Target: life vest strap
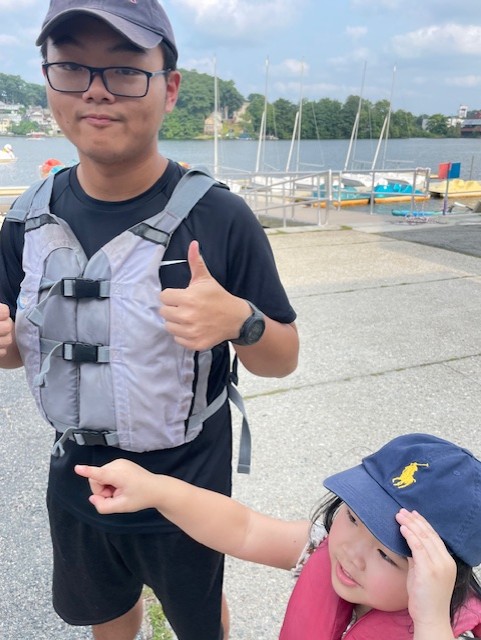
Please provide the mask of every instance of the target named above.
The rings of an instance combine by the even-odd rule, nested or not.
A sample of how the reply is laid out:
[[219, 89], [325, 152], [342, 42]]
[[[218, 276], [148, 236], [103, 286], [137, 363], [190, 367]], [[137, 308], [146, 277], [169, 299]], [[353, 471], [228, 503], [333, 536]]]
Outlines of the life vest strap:
[[55, 444], [52, 450], [52, 456], [57, 457], [61, 457], [66, 453], [63, 444], [68, 440], [70, 440], [81, 446], [118, 446], [119, 440], [117, 432], [102, 431], [98, 431], [90, 429], [85, 429], [70, 427], [62, 434]]

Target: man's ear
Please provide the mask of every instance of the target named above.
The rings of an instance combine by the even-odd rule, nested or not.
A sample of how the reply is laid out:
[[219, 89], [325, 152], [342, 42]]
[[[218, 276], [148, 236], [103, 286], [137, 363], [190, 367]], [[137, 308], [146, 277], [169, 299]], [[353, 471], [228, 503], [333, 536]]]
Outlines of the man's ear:
[[174, 108], [177, 101], [181, 80], [181, 74], [178, 70], [174, 70], [169, 73], [166, 82], [167, 86], [165, 108], [165, 113], [170, 113]]

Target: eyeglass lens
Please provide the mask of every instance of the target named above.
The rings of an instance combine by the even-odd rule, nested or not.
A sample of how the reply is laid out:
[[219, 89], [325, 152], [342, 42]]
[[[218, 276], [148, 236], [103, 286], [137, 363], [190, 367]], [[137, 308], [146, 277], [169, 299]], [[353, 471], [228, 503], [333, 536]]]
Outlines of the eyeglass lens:
[[128, 97], [140, 97], [146, 94], [148, 89], [149, 77], [144, 71], [132, 68], [124, 67], [112, 67], [97, 71], [91, 71], [88, 67], [77, 65], [53, 64], [47, 67], [48, 80], [54, 90], [69, 92], [84, 92], [88, 90], [95, 73], [101, 74], [105, 85], [108, 91], [115, 95], [120, 95]]

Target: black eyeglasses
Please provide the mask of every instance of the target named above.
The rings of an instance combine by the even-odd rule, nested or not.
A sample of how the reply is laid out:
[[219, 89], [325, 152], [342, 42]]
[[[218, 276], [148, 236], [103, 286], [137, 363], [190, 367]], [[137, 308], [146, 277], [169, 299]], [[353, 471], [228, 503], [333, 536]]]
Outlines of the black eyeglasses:
[[56, 91], [66, 93], [85, 93], [90, 87], [96, 74], [100, 76], [107, 91], [113, 95], [120, 97], [142, 98], [148, 93], [151, 78], [158, 76], [166, 76], [170, 73], [170, 69], [151, 72], [136, 68], [116, 66], [108, 67], [93, 67], [72, 62], [58, 62], [54, 63], [46, 63], [42, 65], [50, 87]]

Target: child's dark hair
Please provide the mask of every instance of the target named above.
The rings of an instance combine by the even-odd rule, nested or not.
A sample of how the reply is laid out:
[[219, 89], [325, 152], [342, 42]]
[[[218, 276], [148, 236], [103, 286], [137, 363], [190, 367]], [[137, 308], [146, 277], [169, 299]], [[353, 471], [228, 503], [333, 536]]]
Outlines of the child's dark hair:
[[[481, 600], [481, 585], [476, 575], [471, 567], [454, 554], [450, 552], [456, 564], [457, 570], [457, 574], [450, 605], [450, 613], [451, 623], [454, 620], [456, 613], [471, 594]], [[312, 516], [312, 522], [321, 522], [329, 534], [335, 516], [343, 501], [336, 494], [329, 493], [315, 510]]]

